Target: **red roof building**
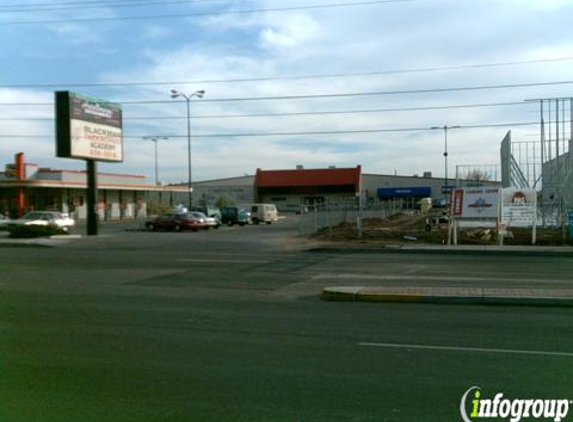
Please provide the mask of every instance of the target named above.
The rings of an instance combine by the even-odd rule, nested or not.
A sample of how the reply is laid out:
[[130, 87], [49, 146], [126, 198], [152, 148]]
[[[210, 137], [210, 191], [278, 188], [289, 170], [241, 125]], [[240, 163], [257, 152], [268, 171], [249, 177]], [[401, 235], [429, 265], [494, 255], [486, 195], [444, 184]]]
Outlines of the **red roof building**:
[[275, 203], [281, 209], [293, 208], [305, 204], [312, 204], [325, 202], [331, 200], [354, 197], [361, 191], [361, 165], [353, 168], [304, 169], [300, 168], [292, 170], [265, 170], [257, 169], [254, 186], [256, 197], [263, 203]]
[[361, 172], [361, 165], [355, 168], [339, 168], [317, 169], [276, 170], [265, 170], [257, 169], [255, 181], [255, 187], [264, 188], [272, 187], [317, 186], [355, 186], [355, 192], [359, 191]]

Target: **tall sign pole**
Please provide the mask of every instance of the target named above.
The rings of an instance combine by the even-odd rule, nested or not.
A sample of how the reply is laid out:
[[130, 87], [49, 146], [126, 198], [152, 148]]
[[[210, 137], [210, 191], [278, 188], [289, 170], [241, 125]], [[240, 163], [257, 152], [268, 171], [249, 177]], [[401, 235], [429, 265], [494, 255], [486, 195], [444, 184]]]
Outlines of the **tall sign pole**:
[[86, 200], [87, 208], [87, 235], [98, 235], [98, 229], [97, 196], [97, 165], [95, 160], [86, 160], [87, 182], [87, 196]]
[[118, 162], [123, 162], [122, 110], [118, 104], [108, 102], [67, 91], [60, 91], [55, 93], [56, 115], [56, 153], [57, 157], [81, 159], [86, 161], [86, 176], [87, 235], [98, 235], [98, 222], [97, 165], [97, 161]]

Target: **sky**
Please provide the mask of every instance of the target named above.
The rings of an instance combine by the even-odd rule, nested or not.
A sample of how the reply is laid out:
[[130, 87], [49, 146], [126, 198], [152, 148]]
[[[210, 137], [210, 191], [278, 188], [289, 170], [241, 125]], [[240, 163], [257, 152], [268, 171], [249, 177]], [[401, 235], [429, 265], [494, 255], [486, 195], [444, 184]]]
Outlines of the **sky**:
[[178, 183], [187, 179], [187, 126], [185, 101], [170, 98], [171, 88], [187, 94], [205, 89], [205, 97], [190, 99], [193, 180], [205, 180], [254, 174], [257, 168], [272, 169], [362, 166], [364, 173], [411, 175], [430, 171], [436, 178], [444, 175], [445, 132], [431, 127], [461, 126], [448, 130], [448, 172], [499, 163], [499, 144], [509, 129], [515, 142], [536, 142], [539, 137], [539, 103], [525, 100], [573, 96], [573, 33], [570, 29], [573, 0], [401, 0], [385, 1], [331, 0], [195, 0], [89, 0], [0, 0], [0, 164], [11, 162], [15, 153], [24, 152], [29, 162], [57, 169], [84, 169], [83, 161], [55, 157], [53, 91], [67, 90], [123, 104], [124, 162], [99, 164], [99, 171], [145, 175], [154, 182], [154, 144], [143, 137], [168, 137], [158, 141], [159, 180]]

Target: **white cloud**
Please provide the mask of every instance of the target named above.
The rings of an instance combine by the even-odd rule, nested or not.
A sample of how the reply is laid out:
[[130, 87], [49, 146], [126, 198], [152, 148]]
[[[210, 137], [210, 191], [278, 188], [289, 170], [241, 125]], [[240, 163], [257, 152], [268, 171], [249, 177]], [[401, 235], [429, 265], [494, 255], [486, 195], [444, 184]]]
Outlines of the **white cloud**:
[[[572, 55], [573, 37], [566, 28], [563, 8], [570, 7], [565, 1], [490, 1], [453, 3], [446, 6], [441, 2], [419, 2], [315, 11], [216, 16], [164, 25], [146, 24], [136, 29], [144, 35], [139, 41], [129, 37], [129, 45], [117, 38], [118, 56], [137, 45], [138, 53], [127, 65], [117, 66], [110, 60], [110, 71], [97, 75], [99, 81], [155, 82], [201, 80], [205, 81], [272, 76], [370, 72], [375, 71], [552, 58]], [[477, 103], [514, 102], [541, 96], [563, 95], [569, 86], [497, 90], [468, 91], [296, 100], [209, 102], [210, 99], [369, 92], [439, 87], [457, 87], [571, 79], [569, 62], [563, 62], [429, 72], [387, 74], [344, 78], [284, 79], [249, 82], [204, 83], [135, 87], [114, 90], [114, 96], [123, 100], [169, 100], [169, 89], [174, 88], [185, 92], [206, 89], [205, 100], [192, 100], [193, 116], [256, 113], [285, 113], [379, 109]], [[312, 166], [363, 164], [365, 171], [411, 174], [428, 170], [439, 176], [443, 171], [443, 134], [439, 131], [391, 132], [314, 136], [193, 138], [194, 179], [202, 179], [252, 173], [257, 168], [290, 168], [299, 163]], [[538, 119], [535, 106], [469, 108], [400, 112], [243, 118], [192, 119], [193, 134], [224, 134], [280, 132], [343, 131], [533, 121]], [[125, 117], [179, 117], [175, 120], [125, 120], [125, 131], [129, 136], [166, 135], [172, 138], [160, 145], [160, 171], [164, 179], [178, 181], [186, 178], [186, 131], [184, 103], [175, 102], [165, 104], [125, 105]], [[457, 164], [498, 161], [499, 143], [507, 128], [457, 131], [451, 134], [451, 173]], [[126, 142], [126, 160], [120, 170], [153, 175], [152, 145], [130, 137]], [[49, 126], [21, 124], [10, 126], [13, 132], [52, 131]], [[62, 34], [78, 32], [88, 28], [62, 27]], [[516, 138], [532, 130], [514, 129]], [[253, 8], [273, 4], [254, 1]], [[166, 38], [169, 44], [158, 41]]]
[[291, 15], [284, 19], [277, 20], [272, 24], [264, 28], [259, 35], [262, 47], [267, 49], [288, 50], [300, 49], [305, 47], [308, 43], [315, 43], [321, 39], [321, 28], [317, 21], [310, 16], [302, 14]]

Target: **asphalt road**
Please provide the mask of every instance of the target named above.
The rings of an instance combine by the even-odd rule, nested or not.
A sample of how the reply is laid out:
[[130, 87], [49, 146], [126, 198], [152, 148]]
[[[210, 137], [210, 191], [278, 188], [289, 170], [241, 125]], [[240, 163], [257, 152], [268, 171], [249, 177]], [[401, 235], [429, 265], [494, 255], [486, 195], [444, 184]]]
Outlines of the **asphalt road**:
[[573, 308], [344, 303], [322, 302], [317, 296], [323, 286], [334, 285], [491, 286], [573, 288], [573, 259], [545, 257], [309, 253], [303, 250], [312, 245], [297, 236], [294, 217], [275, 225], [225, 228], [198, 233], [167, 233], [127, 232], [119, 225], [104, 226], [101, 236], [75, 240], [56, 247], [0, 247], [0, 421], [16, 421], [350, 421], [449, 422], [461, 420], [459, 408], [462, 394], [474, 385], [490, 398], [501, 391], [509, 398], [573, 398]]

